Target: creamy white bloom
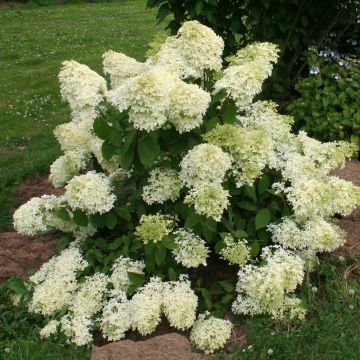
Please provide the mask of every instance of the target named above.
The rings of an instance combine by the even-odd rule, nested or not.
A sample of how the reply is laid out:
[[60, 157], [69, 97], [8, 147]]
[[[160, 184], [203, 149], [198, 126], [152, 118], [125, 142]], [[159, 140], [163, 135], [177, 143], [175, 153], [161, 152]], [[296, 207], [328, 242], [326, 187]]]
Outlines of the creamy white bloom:
[[109, 75], [111, 83], [112, 88], [115, 88], [121, 85], [126, 80], [140, 74], [146, 69], [146, 65], [137, 61], [133, 58], [129, 57], [122, 53], [118, 53], [110, 50], [103, 54], [103, 63], [104, 73]]
[[178, 173], [175, 170], [162, 168], [155, 168], [150, 172], [150, 176], [148, 181], [148, 185], [143, 187], [143, 192], [142, 196], [145, 202], [150, 205], [156, 203], [163, 203], [168, 200], [175, 201], [179, 197], [182, 186]]
[[193, 77], [198, 78], [203, 76], [204, 70], [220, 70], [222, 63], [222, 55], [224, 44], [222, 38], [216, 35], [214, 31], [196, 21], [186, 21], [179, 30], [177, 36], [169, 37], [160, 48], [160, 51], [154, 56], [153, 61], [159, 66], [166, 66], [173, 71], [177, 73], [183, 78]]
[[116, 259], [112, 267], [112, 273], [110, 277], [110, 281], [111, 281], [115, 289], [119, 290], [126, 291], [132, 283], [128, 276], [128, 272], [140, 274], [144, 274], [145, 265], [144, 261], [135, 261], [129, 258], [121, 256]]
[[97, 111], [96, 108], [102, 100], [106, 92], [106, 80], [88, 67], [72, 60], [63, 62], [63, 66], [59, 74], [60, 88], [62, 98], [69, 103], [73, 118], [73, 121], [80, 123], [85, 123], [89, 129], [92, 127], [92, 123], [97, 115]]
[[130, 314], [129, 300], [127, 298], [126, 293], [121, 291], [117, 291], [116, 296], [107, 301], [103, 308], [102, 313], [100, 320], [100, 327], [103, 335], [110, 341], [116, 341], [121, 339], [125, 337], [125, 332], [129, 330], [132, 324], [132, 320]]
[[325, 178], [320, 178], [307, 179], [303, 181], [299, 181], [284, 190], [289, 201], [293, 207], [296, 219], [301, 220], [309, 218], [326, 217], [333, 216], [334, 214], [349, 215], [360, 203], [360, 188], [355, 186], [350, 182], [335, 177], [329, 176]]
[[221, 185], [215, 184], [210, 184], [205, 183], [197, 185], [195, 188], [190, 189], [183, 202], [187, 204], [193, 205], [197, 214], [212, 218], [217, 221], [220, 221], [224, 211], [230, 203], [228, 198], [230, 197], [229, 192], [221, 187]]
[[90, 317], [99, 311], [102, 305], [102, 301], [109, 279], [105, 274], [99, 273], [95, 273], [94, 275], [86, 277], [84, 282], [79, 287], [70, 303], [69, 309], [73, 314], [75, 316], [88, 316]]
[[172, 252], [177, 262], [188, 268], [197, 267], [201, 265], [206, 266], [206, 260], [209, 254], [209, 250], [206, 246], [205, 241], [198, 236], [194, 234], [191, 230], [180, 229], [174, 232], [175, 238], [175, 243], [176, 247]]
[[184, 330], [190, 328], [194, 323], [196, 316], [196, 310], [198, 302], [198, 299], [191, 287], [189, 280], [185, 277], [181, 277], [179, 281], [166, 282], [164, 285], [163, 294], [163, 310], [165, 315], [171, 326], [177, 328], [175, 329]]
[[149, 282], [136, 293], [134, 295], [130, 301], [130, 311], [132, 322], [132, 328], [139, 331], [140, 334], [144, 336], [153, 332], [161, 320], [161, 312], [163, 300], [163, 284], [159, 278], [151, 278]]
[[56, 320], [52, 320], [42, 328], [39, 334], [41, 338], [48, 338], [52, 335], [56, 334], [58, 330], [60, 323], [60, 322]]
[[170, 92], [180, 79], [174, 75], [160, 68], [152, 68], [152, 69], [126, 81], [120, 86], [108, 92], [108, 98], [109, 100], [120, 112], [129, 108], [129, 121], [136, 129], [143, 130], [148, 132], [162, 127], [167, 122], [167, 114], [170, 104]]
[[261, 92], [263, 81], [272, 73], [273, 63], [278, 59], [278, 49], [276, 45], [264, 42], [265, 43], [253, 43], [238, 51], [235, 57], [231, 57], [231, 63], [229, 67], [223, 71], [223, 76], [215, 84], [215, 91], [226, 90], [227, 94], [234, 100], [239, 110], [240, 109], [245, 109], [249, 107], [255, 95]]
[[74, 294], [78, 287], [76, 276], [76, 272], [79, 271], [84, 270], [88, 263], [85, 261], [77, 248], [73, 247], [65, 250], [58, 256], [54, 257], [42, 266], [34, 275], [30, 277], [30, 280], [35, 286], [29, 308], [30, 312], [40, 313], [44, 315], [51, 315], [55, 312], [69, 306]]
[[317, 218], [308, 220], [301, 225], [288, 218], [279, 224], [267, 226], [272, 233], [273, 237], [273, 241], [279, 243], [283, 246], [293, 249], [305, 249], [315, 252], [333, 251], [345, 242], [346, 234], [340, 227], [321, 218]]
[[260, 176], [262, 171], [269, 162], [269, 154], [271, 153], [273, 144], [270, 136], [265, 129], [254, 124], [243, 127], [227, 124], [223, 125], [218, 125], [212, 130], [204, 135], [204, 139], [211, 144], [219, 146], [225, 151], [230, 154], [233, 160], [232, 172], [235, 178], [237, 187], [241, 187], [246, 184], [251, 186], [256, 178]]
[[61, 124], [54, 129], [54, 134], [61, 147], [62, 151], [66, 152], [71, 151], [75, 151], [80, 152], [85, 154], [89, 153], [90, 149], [90, 141], [92, 136], [90, 132], [79, 124], [72, 122]]
[[76, 175], [83, 169], [86, 167], [88, 158], [84, 157], [83, 153], [75, 151], [68, 151], [66, 154], [56, 159], [50, 167], [50, 171], [49, 180], [55, 188], [59, 188], [64, 186], [68, 181]]
[[210, 354], [224, 347], [224, 346], [231, 336], [231, 332], [233, 327], [232, 323], [228, 320], [219, 319], [211, 316], [207, 313], [201, 315], [200, 314], [191, 331], [190, 338], [191, 342], [196, 349], [202, 350], [206, 354]]
[[219, 146], [210, 144], [200, 144], [191, 149], [183, 159], [180, 164], [181, 169], [180, 174], [180, 178], [184, 185], [191, 187], [196, 186], [200, 183], [221, 184], [227, 171], [231, 168], [232, 160], [230, 156], [222, 150]]
[[70, 315], [65, 315], [67, 316], [62, 317], [60, 321], [61, 325], [61, 329], [70, 341], [71, 342], [78, 346], [82, 346], [87, 344], [92, 341], [92, 336], [90, 332], [91, 324], [92, 326], [92, 321], [87, 317], [82, 315], [80, 316], [71, 317]]
[[198, 85], [192, 84], [188, 84], [184, 82], [179, 82], [172, 90], [169, 95], [170, 97], [170, 104], [168, 114], [168, 119], [175, 127], [179, 133], [188, 132], [198, 127], [202, 124], [204, 115], [205, 115], [211, 99], [210, 95], [205, 91], [201, 89]]
[[111, 193], [111, 189], [109, 181], [103, 174], [97, 173], [91, 171], [86, 174], [74, 177], [69, 182], [66, 187], [66, 196], [69, 206], [73, 209], [78, 209], [83, 210], [86, 214], [104, 213], [110, 210], [113, 206], [116, 197]]
[[168, 216], [157, 214], [155, 215], [142, 215], [139, 224], [136, 228], [135, 235], [141, 239], [145, 244], [149, 242], [155, 242], [153, 243], [159, 242], [166, 236], [170, 234], [172, 230], [174, 225], [174, 221]]
[[235, 241], [234, 237], [229, 233], [224, 239], [225, 247], [221, 250], [220, 255], [226, 260], [233, 264], [237, 264], [237, 265], [241, 266], [245, 265], [250, 258], [250, 250], [248, 246], [247, 247], [247, 242], [243, 240], [239, 240]]
[[234, 313], [255, 315], [256, 314], [277, 314], [282, 312], [286, 304], [286, 298], [289, 293], [293, 292], [302, 281], [304, 276], [304, 261], [297, 255], [280, 247], [268, 247], [263, 249], [262, 257], [266, 262], [264, 266], [246, 265], [238, 272], [239, 279], [236, 290], [239, 294], [232, 308]]

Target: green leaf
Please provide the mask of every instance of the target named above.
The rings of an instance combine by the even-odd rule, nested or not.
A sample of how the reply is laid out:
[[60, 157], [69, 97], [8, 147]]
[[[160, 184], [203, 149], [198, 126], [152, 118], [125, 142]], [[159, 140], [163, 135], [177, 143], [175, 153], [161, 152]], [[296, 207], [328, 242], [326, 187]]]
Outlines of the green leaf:
[[82, 210], [77, 209], [73, 211], [73, 216], [74, 222], [78, 225], [83, 226], [87, 226], [89, 222], [89, 220], [87, 216]]
[[177, 277], [177, 274], [175, 270], [171, 267], [168, 270], [168, 276], [170, 281], [176, 281]]
[[166, 236], [162, 239], [161, 243], [164, 247], [170, 250], [172, 250], [176, 248], [176, 245], [173, 237], [171, 236]]
[[106, 214], [106, 224], [109, 229], [114, 229], [117, 223], [117, 217], [115, 212], [111, 211], [110, 212]]
[[164, 262], [166, 258], [166, 254], [167, 252], [165, 247], [159, 246], [156, 248], [155, 255], [155, 261], [158, 266], [159, 266]]
[[254, 186], [250, 186], [246, 185], [245, 188], [245, 192], [248, 197], [256, 204], [257, 203], [257, 199], [256, 192]]
[[233, 293], [235, 291], [235, 287], [231, 282], [223, 280], [218, 282], [223, 289], [228, 293]]
[[123, 138], [122, 133], [114, 128], [111, 128], [110, 134], [109, 136], [109, 140], [111, 144], [117, 147], [119, 147], [123, 145]]
[[227, 294], [222, 298], [220, 302], [225, 305], [229, 303], [233, 300], [234, 296], [234, 295], [229, 293]]
[[212, 97], [211, 104], [211, 105], [216, 103], [216, 102], [220, 101], [224, 98], [225, 98], [227, 94], [226, 92], [227, 91], [223, 89], [219, 91]]
[[211, 219], [206, 219], [206, 220], [202, 222], [203, 226], [204, 226], [209, 230], [212, 232], [217, 232], [217, 224], [215, 220]]
[[103, 118], [99, 117], [95, 119], [94, 122], [93, 126], [94, 132], [100, 139], [107, 140], [110, 135], [111, 128], [109, 125]]
[[201, 291], [204, 301], [205, 305], [209, 311], [210, 310], [211, 310], [213, 306], [211, 299], [211, 294], [207, 289], [203, 288]]
[[256, 215], [255, 220], [255, 226], [256, 230], [258, 230], [266, 226], [270, 222], [271, 218], [271, 213], [267, 208], [263, 208], [265, 209], [261, 209]]
[[131, 148], [130, 148], [123, 154], [122, 155], [120, 160], [120, 164], [123, 169], [126, 170], [130, 168], [133, 162], [135, 154], [134, 150]]
[[156, 18], [158, 21], [159, 24], [169, 13], [170, 12], [170, 8], [168, 3], [163, 3], [160, 7], [157, 14]]
[[143, 274], [136, 273], [132, 272], [128, 272], [128, 277], [132, 284], [138, 287], [142, 286], [144, 284], [145, 280], [145, 275]]
[[118, 207], [120, 208], [115, 208], [115, 211], [119, 217], [127, 221], [130, 221], [131, 219], [131, 214], [127, 208], [123, 207]]
[[203, 7], [203, 1], [201, 0], [197, 0], [194, 8], [195, 14], [197, 16], [199, 16], [201, 14]]
[[234, 236], [237, 238], [246, 238], [248, 236], [247, 232], [246, 232], [242, 230], [237, 230], [236, 232], [235, 230]]
[[19, 277], [12, 277], [7, 281], [6, 286], [7, 288], [14, 292], [18, 294], [26, 294], [27, 292], [27, 290], [23, 280]]
[[193, 228], [193, 227], [201, 222], [201, 217], [197, 214], [195, 212], [191, 212], [186, 219], [184, 227], [185, 226], [187, 228]]
[[56, 250], [57, 254], [60, 254], [61, 250], [62, 251], [69, 245], [70, 241], [69, 236], [65, 235], [64, 235], [57, 239], [56, 244]]
[[230, 123], [230, 124], [234, 123], [236, 119], [236, 115], [237, 111], [235, 104], [233, 101], [227, 101], [224, 108], [224, 112], [222, 117], [225, 123]]
[[160, 147], [157, 141], [154, 140], [152, 136], [148, 135], [146, 135], [139, 141], [138, 148], [138, 153], [140, 161], [144, 166], [149, 167], [154, 163], [157, 158], [160, 151]]
[[260, 195], [266, 192], [268, 189], [270, 185], [270, 180], [268, 176], [266, 175], [265, 175], [259, 180], [258, 185], [258, 194]]
[[101, 238], [97, 238], [95, 241], [95, 246], [103, 250], [107, 250], [109, 249], [109, 245], [110, 245], [105, 239]]
[[248, 201], [242, 200], [241, 202], [240, 200], [237, 204], [240, 208], [250, 211], [256, 211], [257, 209], [256, 205]]
[[60, 208], [60, 209], [56, 211], [56, 214], [61, 220], [66, 221], [70, 221], [71, 219], [71, 218], [68, 212], [65, 208]]
[[259, 254], [260, 250], [260, 246], [258, 241], [256, 240], [251, 244], [250, 249], [250, 255], [253, 259], [254, 258]]
[[110, 161], [114, 154], [114, 148], [112, 144], [106, 141], [104, 141], [102, 145], [102, 154], [105, 160]]
[[216, 244], [214, 250], [215, 248], [215, 251], [218, 255], [221, 251], [225, 246], [225, 244], [223, 240], [219, 240]]

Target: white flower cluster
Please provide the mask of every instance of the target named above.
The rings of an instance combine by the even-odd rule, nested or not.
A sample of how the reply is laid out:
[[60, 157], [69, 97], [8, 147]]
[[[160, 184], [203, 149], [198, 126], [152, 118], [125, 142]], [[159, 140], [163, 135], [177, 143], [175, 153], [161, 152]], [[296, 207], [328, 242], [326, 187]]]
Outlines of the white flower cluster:
[[201, 265], [206, 266], [206, 260], [209, 253], [209, 249], [205, 246], [205, 241], [191, 231], [183, 229], [179, 229], [174, 232], [175, 238], [175, 243], [176, 247], [172, 252], [177, 262], [188, 268], [197, 267]]
[[129, 120], [136, 129], [150, 131], [160, 128], [168, 121], [173, 124], [180, 133], [189, 131], [201, 125], [208, 106], [210, 102], [210, 95], [206, 92], [196, 85], [184, 83], [176, 74], [169, 72], [162, 68], [156, 67], [150, 67], [147, 71], [143, 72], [136, 76], [127, 80], [123, 84], [108, 92], [108, 99], [117, 109], [121, 111], [129, 109]]
[[[263, 249], [262, 256], [266, 264], [261, 266], [249, 265], [244, 266], [238, 273], [239, 278], [236, 290], [239, 294], [236, 300], [233, 304], [233, 312], [239, 314], [248, 314], [252, 315], [261, 314], [269, 314], [274, 318], [280, 318], [293, 315], [302, 318], [306, 312], [301, 308], [299, 299], [289, 296], [303, 280], [304, 274], [304, 261], [298, 256], [289, 251], [279, 247], [272, 248], [268, 247]], [[297, 304], [296, 308], [290, 308], [290, 304]]]
[[59, 74], [61, 97], [68, 102], [73, 116], [73, 121], [84, 124], [85, 127], [91, 129], [93, 121], [97, 115], [97, 107], [102, 100], [107, 91], [105, 79], [89, 68], [88, 66], [80, 64], [73, 60], [63, 62], [63, 67]]
[[[44, 195], [41, 197], [34, 197], [15, 211], [14, 216], [14, 228], [20, 233], [26, 235], [34, 235], [44, 233], [56, 229], [64, 232], [71, 233], [76, 237], [80, 239], [94, 234], [96, 229], [89, 223], [87, 226], [80, 226], [71, 221], [65, 221], [60, 219], [57, 215], [57, 211], [67, 208], [67, 201], [65, 196], [57, 197], [53, 195]], [[70, 219], [73, 216], [71, 212], [68, 212]]]
[[108, 340], [112, 341], [116, 341], [121, 339], [125, 337], [125, 333], [131, 328], [132, 324], [132, 320], [130, 316], [129, 307], [129, 300], [128, 300], [125, 292], [120, 291], [116, 291], [111, 299], [107, 301], [103, 308], [102, 313], [100, 320], [100, 326], [102, 333]]
[[173, 201], [177, 200], [180, 195], [180, 193], [182, 186], [178, 173], [174, 170], [170, 169], [159, 168], [155, 168], [150, 172], [150, 176], [148, 180], [148, 185], [143, 187], [143, 192], [142, 196], [145, 202], [150, 205], [157, 203], [161, 204], [168, 200]]
[[161, 320], [161, 314], [163, 299], [163, 291], [164, 285], [159, 278], [152, 278], [146, 285], [135, 293], [130, 302], [129, 307], [130, 314], [132, 321], [132, 325], [133, 329], [138, 330], [140, 334], [147, 335], [153, 332]]
[[232, 158], [227, 153], [223, 152], [219, 146], [210, 144], [201, 144], [196, 146], [191, 150], [187, 154], [182, 160], [180, 164], [181, 169], [180, 174], [180, 179], [184, 185], [190, 187], [189, 193], [185, 198], [184, 202], [193, 205], [198, 214], [213, 218], [219, 221], [225, 208], [230, 204], [228, 199], [229, 195], [228, 191], [222, 188], [221, 184], [227, 172], [231, 167], [232, 163]]
[[86, 316], [90, 317], [99, 311], [101, 307], [103, 297], [106, 290], [106, 287], [109, 282], [109, 278], [105, 275], [101, 273], [95, 273], [94, 275], [86, 277], [84, 281], [79, 287], [75, 294], [70, 303], [69, 309], [75, 317], [78, 316]]
[[35, 285], [34, 292], [29, 307], [30, 312], [40, 313], [44, 315], [52, 315], [57, 311], [69, 306], [78, 287], [76, 276], [76, 272], [79, 271], [84, 270], [87, 265], [87, 263], [82, 257], [78, 249], [74, 247], [64, 250], [59, 256], [55, 256], [42, 266], [34, 275], [30, 277], [30, 281]]
[[82, 346], [87, 344], [92, 341], [92, 337], [91, 330], [92, 322], [90, 318], [86, 316], [82, 315], [73, 317], [66, 315], [60, 319], [61, 329], [69, 340], [71, 342], [78, 346]]
[[224, 346], [231, 336], [231, 332], [233, 327], [232, 323], [228, 320], [219, 319], [211, 316], [207, 313], [199, 315], [199, 316], [196, 322], [195, 322], [191, 331], [190, 338], [191, 342], [196, 349], [202, 350], [206, 354], [210, 354], [224, 347]]
[[104, 213], [112, 209], [116, 197], [112, 194], [109, 180], [102, 174], [89, 171], [87, 174], [74, 177], [67, 185], [65, 195], [69, 205], [73, 209], [79, 209], [83, 211], [87, 214]]
[[48, 338], [52, 335], [56, 334], [58, 331], [58, 327], [59, 329], [60, 322], [56, 320], [52, 320], [42, 328], [39, 334], [41, 338]]
[[236, 180], [237, 188], [246, 184], [251, 185], [259, 176], [269, 161], [269, 155], [272, 149], [272, 142], [266, 131], [261, 127], [255, 124], [244, 127], [227, 124], [223, 125], [217, 125], [215, 129], [205, 134], [204, 139], [211, 144], [218, 146], [231, 155], [233, 162], [232, 172]]
[[139, 225], [136, 228], [135, 235], [138, 237], [146, 244], [149, 242], [154, 242], [154, 243], [162, 241], [163, 238], [171, 233], [172, 229], [173, 229], [174, 221], [168, 216], [158, 214], [154, 215], [143, 215], [140, 219]]
[[129, 258], [121, 256], [116, 259], [112, 267], [112, 274], [110, 279], [115, 289], [123, 291], [127, 291], [130, 285], [132, 284], [128, 276], [128, 272], [140, 274], [144, 274], [144, 270], [145, 266], [144, 261], [135, 261]]
[[136, 76], [140, 74], [146, 70], [146, 65], [137, 61], [134, 59], [129, 57], [124, 54], [115, 52], [111, 50], [103, 54], [103, 63], [104, 73], [109, 75], [111, 83], [112, 88], [115, 88], [121, 85], [124, 81], [128, 79]]
[[322, 252], [326, 251], [329, 252], [334, 250], [340, 246], [345, 242], [346, 233], [338, 226], [321, 218], [319, 218], [308, 220], [300, 227], [297, 222], [286, 217], [280, 224], [274, 225], [269, 225], [268, 228], [272, 233], [272, 239], [286, 248], [295, 249], [306, 249], [313, 252]]
[[272, 73], [273, 63], [278, 59], [278, 50], [276, 45], [264, 42], [251, 44], [238, 51], [235, 57], [231, 58], [231, 63], [229, 67], [223, 71], [223, 76], [215, 84], [215, 91], [225, 90], [230, 97], [234, 100], [239, 110], [245, 109], [249, 107], [255, 95], [261, 92], [263, 81]]
[[222, 55], [224, 44], [222, 38], [218, 36], [209, 28], [196, 21], [186, 21], [179, 30], [177, 36], [172, 37], [168, 37], [164, 43], [160, 48], [159, 52], [155, 55], [153, 61], [159, 66], [164, 66], [177, 73], [183, 78], [201, 78], [206, 70], [220, 70], [222, 65]]
[[83, 154], [83, 153], [75, 151], [67, 151], [66, 154], [58, 158], [50, 167], [50, 171], [49, 180], [55, 188], [59, 188], [63, 186], [83, 169], [86, 167], [87, 163], [86, 159]]
[[250, 258], [250, 250], [248, 246], [246, 241], [242, 240], [235, 241], [234, 237], [229, 233], [224, 239], [225, 247], [221, 250], [220, 254], [224, 259], [228, 261], [232, 264], [236, 264], [240, 266], [245, 265]]
[[191, 189], [186, 197], [183, 202], [188, 204], [193, 205], [197, 214], [212, 218], [217, 221], [220, 221], [223, 213], [226, 208], [229, 204], [229, 192], [221, 187], [223, 186], [218, 184], [214, 184], [202, 183]]
[[163, 294], [163, 311], [171, 326], [181, 330], [185, 330], [191, 327], [194, 323], [196, 316], [196, 311], [198, 303], [197, 297], [192, 289], [190, 283], [186, 277], [180, 277], [180, 281], [173, 281], [164, 283]]

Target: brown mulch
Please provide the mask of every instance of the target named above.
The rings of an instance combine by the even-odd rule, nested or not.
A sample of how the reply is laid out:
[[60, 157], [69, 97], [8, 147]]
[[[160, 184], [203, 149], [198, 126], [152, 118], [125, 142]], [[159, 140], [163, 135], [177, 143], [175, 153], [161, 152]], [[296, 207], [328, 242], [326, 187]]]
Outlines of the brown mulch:
[[[360, 208], [357, 208], [351, 215], [344, 217], [340, 220], [339, 226], [346, 231], [347, 235], [347, 239], [345, 244], [334, 252], [334, 254], [339, 255], [348, 255], [356, 259], [360, 259]], [[351, 161], [347, 162], [344, 168], [340, 168], [333, 171], [332, 175], [338, 176], [338, 177], [351, 182], [356, 186], [360, 186], [360, 162], [356, 160]]]
[[121, 340], [122, 341], [113, 342], [101, 347], [93, 346], [91, 357], [91, 360], [113, 360], [117, 359], [130, 360], [212, 360], [216, 360], [216, 356], [208, 356], [192, 351], [192, 348], [188, 338], [177, 333], [169, 333], [163, 335], [155, 336], [143, 341]]

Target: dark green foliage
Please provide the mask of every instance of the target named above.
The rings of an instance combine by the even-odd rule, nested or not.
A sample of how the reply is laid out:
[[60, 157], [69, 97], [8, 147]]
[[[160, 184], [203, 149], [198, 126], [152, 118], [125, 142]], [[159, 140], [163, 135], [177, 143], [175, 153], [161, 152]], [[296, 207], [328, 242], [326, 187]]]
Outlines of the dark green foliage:
[[[355, 1], [350, 0], [346, 1], [332, 0], [327, 1], [297, 0], [167, 0], [148, 0], [147, 4], [149, 8], [158, 7], [157, 20], [162, 21], [169, 13], [173, 16], [167, 26], [174, 34], [184, 21], [194, 19], [210, 27], [225, 40], [225, 55], [232, 54], [240, 47], [254, 41], [268, 41], [279, 45], [281, 52], [281, 59], [272, 77], [273, 95], [277, 94], [283, 98], [286, 92], [293, 84], [306, 67], [304, 55], [310, 45], [323, 46], [325, 42], [334, 49], [341, 44], [343, 40], [360, 33], [356, 21], [359, 10]], [[335, 36], [329, 38], [334, 32]]]
[[356, 60], [348, 58], [347, 60], [340, 58], [333, 60], [318, 57], [315, 49], [311, 54], [309, 62], [313, 72], [319, 72], [301, 80], [296, 85], [296, 89], [300, 94], [299, 98], [289, 105], [287, 109], [294, 117], [298, 128], [303, 129], [310, 135], [324, 141], [343, 140], [352, 141], [360, 146], [360, 100], [359, 96], [360, 84], [360, 65]]

